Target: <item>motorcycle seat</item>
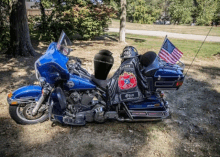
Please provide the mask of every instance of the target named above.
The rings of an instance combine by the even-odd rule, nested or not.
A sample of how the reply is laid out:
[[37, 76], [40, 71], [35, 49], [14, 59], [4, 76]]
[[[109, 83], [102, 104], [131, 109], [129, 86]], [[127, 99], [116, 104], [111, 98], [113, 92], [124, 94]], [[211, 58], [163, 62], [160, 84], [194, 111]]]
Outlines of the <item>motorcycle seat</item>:
[[109, 82], [109, 79], [105, 80], [101, 80], [94, 77], [96, 76], [92, 75], [91, 74], [92, 81], [97, 85], [103, 90], [106, 90], [107, 83]]

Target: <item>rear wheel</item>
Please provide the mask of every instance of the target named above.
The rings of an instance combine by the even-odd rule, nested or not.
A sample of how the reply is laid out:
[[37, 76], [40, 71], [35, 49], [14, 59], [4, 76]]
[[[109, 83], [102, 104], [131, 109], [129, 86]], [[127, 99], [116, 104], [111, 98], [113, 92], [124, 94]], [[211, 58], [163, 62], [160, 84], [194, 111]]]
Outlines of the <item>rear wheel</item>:
[[30, 103], [32, 104], [20, 104], [17, 106], [9, 106], [9, 112], [11, 117], [16, 123], [25, 125], [28, 124], [34, 124], [43, 122], [48, 119], [48, 113], [45, 109], [45, 111], [41, 111], [36, 114], [38, 115], [32, 116], [32, 111], [35, 105], [35, 103]]

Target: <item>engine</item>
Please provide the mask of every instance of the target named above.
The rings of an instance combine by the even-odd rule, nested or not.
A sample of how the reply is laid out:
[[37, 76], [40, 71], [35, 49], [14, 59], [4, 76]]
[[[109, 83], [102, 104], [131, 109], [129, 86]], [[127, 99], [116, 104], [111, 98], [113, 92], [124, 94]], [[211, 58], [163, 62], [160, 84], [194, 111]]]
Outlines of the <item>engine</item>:
[[[91, 121], [95, 120], [97, 122], [104, 122], [105, 118], [104, 119], [104, 114], [105, 104], [102, 100], [98, 93], [94, 90], [89, 90], [85, 91], [75, 91], [71, 93], [69, 93], [69, 95], [67, 98], [67, 106], [66, 115], [70, 117], [75, 118], [76, 121], [80, 116], [85, 117], [86, 121]], [[94, 99], [96, 96], [97, 100]]]
[[67, 101], [67, 110], [68, 108], [70, 112], [74, 114], [78, 112], [85, 111], [89, 109], [94, 105], [94, 101], [92, 101], [96, 94], [94, 90], [89, 90], [85, 91], [82, 92], [80, 91], [75, 91], [71, 93], [68, 94]]

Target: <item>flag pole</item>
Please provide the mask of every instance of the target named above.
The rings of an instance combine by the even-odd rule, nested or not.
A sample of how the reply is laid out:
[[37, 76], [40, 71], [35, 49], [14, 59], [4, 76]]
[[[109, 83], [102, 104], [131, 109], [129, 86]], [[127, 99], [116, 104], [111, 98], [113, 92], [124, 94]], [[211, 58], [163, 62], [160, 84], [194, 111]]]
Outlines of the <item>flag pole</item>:
[[167, 35], [166, 35], [162, 45], [160, 51], [159, 49], [159, 54], [167, 38]]
[[[158, 56], [159, 54], [160, 53], [163, 46], [167, 38], [167, 35], [166, 35], [161, 47], [161, 49], [159, 51]], [[158, 58], [160, 58], [159, 55]]]

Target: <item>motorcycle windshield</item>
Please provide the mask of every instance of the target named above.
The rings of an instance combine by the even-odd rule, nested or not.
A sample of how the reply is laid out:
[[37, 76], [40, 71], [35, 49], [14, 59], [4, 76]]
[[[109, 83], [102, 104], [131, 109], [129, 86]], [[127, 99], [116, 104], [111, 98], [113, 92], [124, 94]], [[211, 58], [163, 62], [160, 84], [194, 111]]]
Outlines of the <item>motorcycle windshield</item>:
[[69, 55], [69, 54], [71, 51], [71, 46], [73, 45], [69, 38], [68, 37], [65, 33], [66, 32], [62, 31], [57, 44], [57, 48], [61, 53], [65, 55]]

